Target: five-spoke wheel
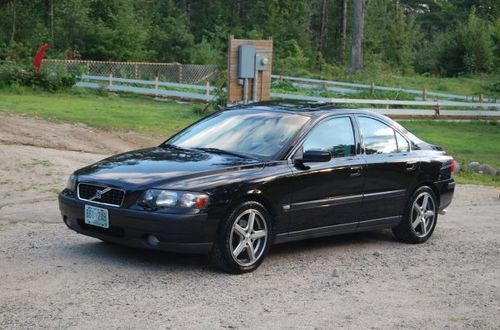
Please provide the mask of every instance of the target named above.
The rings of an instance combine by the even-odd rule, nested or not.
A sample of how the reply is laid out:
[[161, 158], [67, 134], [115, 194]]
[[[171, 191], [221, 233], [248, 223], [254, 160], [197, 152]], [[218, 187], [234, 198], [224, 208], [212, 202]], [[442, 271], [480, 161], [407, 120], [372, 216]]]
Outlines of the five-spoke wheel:
[[421, 243], [426, 241], [433, 233], [437, 220], [437, 199], [432, 189], [426, 186], [423, 186], [416, 190], [409, 200], [404, 216], [399, 225], [393, 228], [393, 232], [399, 240], [409, 243]]
[[269, 248], [272, 228], [270, 219], [270, 215], [263, 205], [254, 201], [246, 201], [233, 208], [229, 215], [221, 225], [218, 236], [211, 254], [211, 261], [217, 267], [232, 273], [242, 273], [251, 271], [257, 268], [263, 260]]
[[232, 252], [232, 256], [237, 263], [243, 266], [247, 266], [252, 265], [255, 261], [259, 259], [264, 251], [268, 237], [266, 223], [261, 213], [256, 209], [251, 209], [246, 210], [239, 214], [235, 221], [231, 232], [230, 243], [230, 248]]
[[436, 212], [436, 208], [434, 200], [430, 193], [424, 191], [417, 196], [414, 201], [412, 209], [411, 221], [412, 227], [418, 237], [425, 237], [433, 227]]

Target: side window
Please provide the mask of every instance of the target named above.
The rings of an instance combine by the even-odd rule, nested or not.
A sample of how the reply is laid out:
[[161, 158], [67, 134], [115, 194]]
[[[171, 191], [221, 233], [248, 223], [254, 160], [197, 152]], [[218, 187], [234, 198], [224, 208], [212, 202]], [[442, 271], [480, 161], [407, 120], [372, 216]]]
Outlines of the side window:
[[397, 142], [398, 152], [406, 152], [410, 151], [410, 147], [408, 142], [402, 135], [397, 132], [395, 132]]
[[325, 120], [325, 121], [320, 123], [310, 131], [303, 144], [303, 151], [312, 150], [319, 150], [330, 151], [334, 158], [350, 156], [355, 155], [355, 141], [352, 123], [350, 117], [342, 117]]
[[358, 117], [361, 133], [362, 135], [366, 154], [378, 154], [393, 153], [398, 151], [395, 135], [395, 131], [390, 127], [377, 120], [366, 117]]

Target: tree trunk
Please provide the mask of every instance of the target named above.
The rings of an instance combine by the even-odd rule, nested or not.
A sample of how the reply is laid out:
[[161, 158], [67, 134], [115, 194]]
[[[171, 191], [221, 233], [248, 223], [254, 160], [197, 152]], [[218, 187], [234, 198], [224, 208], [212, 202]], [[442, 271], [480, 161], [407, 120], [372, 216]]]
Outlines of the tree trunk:
[[363, 69], [363, 47], [364, 13], [364, 0], [353, 0], [353, 25], [352, 42], [351, 65], [350, 73], [353, 74], [358, 71]]
[[16, 10], [15, 6], [14, 1], [11, 1], [10, 3], [12, 10], [12, 23], [11, 36], [10, 41], [13, 42], [14, 42], [15, 38], [16, 28]]
[[54, 47], [54, 0], [50, 0], [50, 25], [51, 43], [52, 43], [51, 47]]
[[326, 41], [328, 17], [328, 0], [323, 0], [320, 29], [319, 47], [318, 47], [320, 52], [322, 52], [326, 47]]
[[340, 35], [340, 53], [339, 51], [341, 61], [343, 62], [345, 61], [346, 43], [347, 23], [347, 0], [342, 0], [341, 24]]

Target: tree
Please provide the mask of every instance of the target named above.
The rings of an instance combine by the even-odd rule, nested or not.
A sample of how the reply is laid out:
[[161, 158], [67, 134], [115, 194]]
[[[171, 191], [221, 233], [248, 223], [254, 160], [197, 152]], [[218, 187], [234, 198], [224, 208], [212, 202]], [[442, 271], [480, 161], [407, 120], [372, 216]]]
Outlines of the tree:
[[339, 51], [340, 56], [339, 56], [341, 61], [344, 62], [345, 60], [346, 45], [347, 35], [347, 0], [342, 0], [341, 3], [341, 9], [340, 30], [340, 53]]
[[351, 60], [351, 64], [350, 73], [353, 74], [358, 71], [363, 69], [363, 47], [364, 25], [364, 0], [353, 0], [353, 24], [352, 43]]

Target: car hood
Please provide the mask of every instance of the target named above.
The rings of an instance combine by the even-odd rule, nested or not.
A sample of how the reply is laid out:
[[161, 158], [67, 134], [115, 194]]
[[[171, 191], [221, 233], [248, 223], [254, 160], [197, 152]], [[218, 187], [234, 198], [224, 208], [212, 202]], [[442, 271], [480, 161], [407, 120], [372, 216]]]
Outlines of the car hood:
[[204, 151], [156, 147], [132, 151], [112, 156], [74, 172], [78, 177], [79, 182], [87, 182], [102, 183], [127, 188], [137, 189], [143, 187], [161, 187], [173, 182], [204, 176], [211, 176], [220, 172], [231, 171], [236, 171], [243, 168], [262, 167], [263, 163], [258, 160], [229, 155], [209, 153]]

